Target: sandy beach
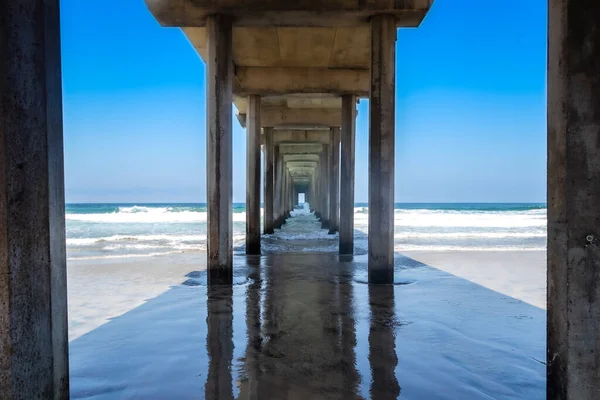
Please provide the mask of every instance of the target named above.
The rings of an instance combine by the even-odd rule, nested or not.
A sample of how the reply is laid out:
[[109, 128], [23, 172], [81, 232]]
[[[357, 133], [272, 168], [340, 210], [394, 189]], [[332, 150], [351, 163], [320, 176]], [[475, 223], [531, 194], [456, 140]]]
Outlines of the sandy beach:
[[422, 252], [410, 251], [403, 254], [423, 263], [498, 292], [515, 298], [537, 307], [546, 309], [546, 252], [538, 251], [474, 251], [462, 252], [458, 251]]

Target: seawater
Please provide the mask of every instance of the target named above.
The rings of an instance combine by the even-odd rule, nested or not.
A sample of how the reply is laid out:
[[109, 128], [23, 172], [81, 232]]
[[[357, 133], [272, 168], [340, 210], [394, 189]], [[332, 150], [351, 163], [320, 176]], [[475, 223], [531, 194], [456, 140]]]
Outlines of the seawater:
[[[67, 204], [66, 211], [68, 259], [79, 259], [130, 257], [145, 257], [184, 252], [198, 252], [206, 250], [206, 227], [207, 215], [206, 204]], [[395, 207], [394, 220], [395, 229], [394, 244], [396, 251], [414, 251], [533, 250], [544, 250], [546, 245], [546, 205], [536, 203], [468, 203], [452, 204], [430, 203], [411, 204], [397, 203]], [[368, 204], [356, 203], [354, 211], [355, 233], [357, 240], [357, 251], [364, 251], [366, 247], [366, 235], [368, 231]], [[243, 252], [245, 233], [245, 204], [233, 203], [233, 228], [234, 252]], [[336, 236], [326, 236], [325, 231], [315, 232], [296, 231], [291, 223], [279, 237], [293, 239], [299, 238], [332, 241]], [[297, 229], [304, 229], [306, 225], [299, 225]]]

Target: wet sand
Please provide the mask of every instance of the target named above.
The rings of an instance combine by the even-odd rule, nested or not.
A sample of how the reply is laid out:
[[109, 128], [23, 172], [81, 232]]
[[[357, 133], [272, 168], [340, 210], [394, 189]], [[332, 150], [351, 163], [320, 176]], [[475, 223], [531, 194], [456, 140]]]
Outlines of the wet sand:
[[[396, 258], [396, 286], [369, 287], [365, 282], [367, 275], [366, 256], [355, 257], [353, 262], [339, 262], [334, 254], [275, 254], [248, 261], [245, 257], [236, 257], [236, 283], [233, 288], [222, 287], [206, 290], [201, 254], [193, 254], [99, 264], [91, 261], [70, 263], [71, 322], [78, 322], [71, 344], [71, 398], [118, 399], [195, 399], [199, 398], [316, 399], [374, 398], [435, 399], [543, 399], [545, 394], [545, 311], [529, 304], [401, 256]], [[102, 312], [115, 318], [97, 327]]]

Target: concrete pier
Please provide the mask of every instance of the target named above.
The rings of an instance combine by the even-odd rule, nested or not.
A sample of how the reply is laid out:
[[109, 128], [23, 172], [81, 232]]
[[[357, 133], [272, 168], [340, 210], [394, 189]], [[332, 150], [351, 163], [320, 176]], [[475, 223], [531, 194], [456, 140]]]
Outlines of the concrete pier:
[[248, 97], [247, 149], [246, 184], [246, 254], [251, 255], [260, 255], [261, 251], [260, 246], [260, 186], [261, 176], [260, 165], [261, 161], [260, 144], [261, 129], [260, 122], [260, 96], [252, 95]]
[[354, 251], [354, 202], [355, 180], [355, 140], [356, 98], [352, 95], [343, 95], [342, 100], [341, 153], [341, 176], [340, 195], [339, 240], [339, 254], [344, 255], [351, 255]]
[[274, 203], [273, 205], [274, 196], [273, 192], [274, 188], [274, 156], [273, 133], [273, 129], [269, 127], [265, 127], [264, 130], [265, 141], [264, 152], [264, 214], [263, 218], [264, 224], [263, 234], [272, 234], [274, 231]]
[[330, 185], [329, 230], [329, 234], [335, 234], [339, 229], [339, 192], [340, 180], [339, 176], [340, 150], [340, 127], [331, 127], [331, 139], [329, 148], [330, 168]]
[[369, 238], [368, 248], [369, 283], [392, 283], [394, 262], [393, 252], [394, 218], [395, 112], [395, 57], [396, 25], [395, 18], [391, 15], [376, 15], [370, 21], [371, 35], [371, 82], [369, 110]]
[[66, 264], [61, 65], [59, 10], [59, 0], [32, 0], [23, 2], [1, 2], [0, 8], [0, 399], [69, 399], [69, 364], [68, 357]]
[[232, 142], [232, 25], [231, 18], [223, 15], [212, 15], [207, 18], [206, 24], [208, 53], [207, 66], [207, 150], [207, 226], [208, 278], [210, 283], [232, 283]]
[[548, 103], [548, 261], [547, 399], [588, 400], [600, 398], [600, 149], [598, 145], [600, 134], [600, 4], [596, 1], [550, 0], [549, 6]]

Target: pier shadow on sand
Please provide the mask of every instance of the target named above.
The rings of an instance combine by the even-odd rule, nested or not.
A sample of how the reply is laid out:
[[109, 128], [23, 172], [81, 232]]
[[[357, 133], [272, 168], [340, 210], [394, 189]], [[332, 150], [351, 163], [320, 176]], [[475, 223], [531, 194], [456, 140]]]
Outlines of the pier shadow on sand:
[[356, 398], [389, 399], [544, 399], [545, 392], [545, 311], [400, 255], [395, 259], [396, 276], [411, 284], [371, 286], [361, 281], [367, 270], [366, 256], [355, 256], [352, 261], [340, 261], [336, 255], [323, 252], [308, 254], [274, 254], [261, 257], [235, 257], [235, 270], [240, 282], [233, 286], [189, 285], [190, 278], [199, 283], [205, 278], [202, 271], [193, 272], [178, 285], [70, 343], [71, 393], [73, 399], [347, 399]]

